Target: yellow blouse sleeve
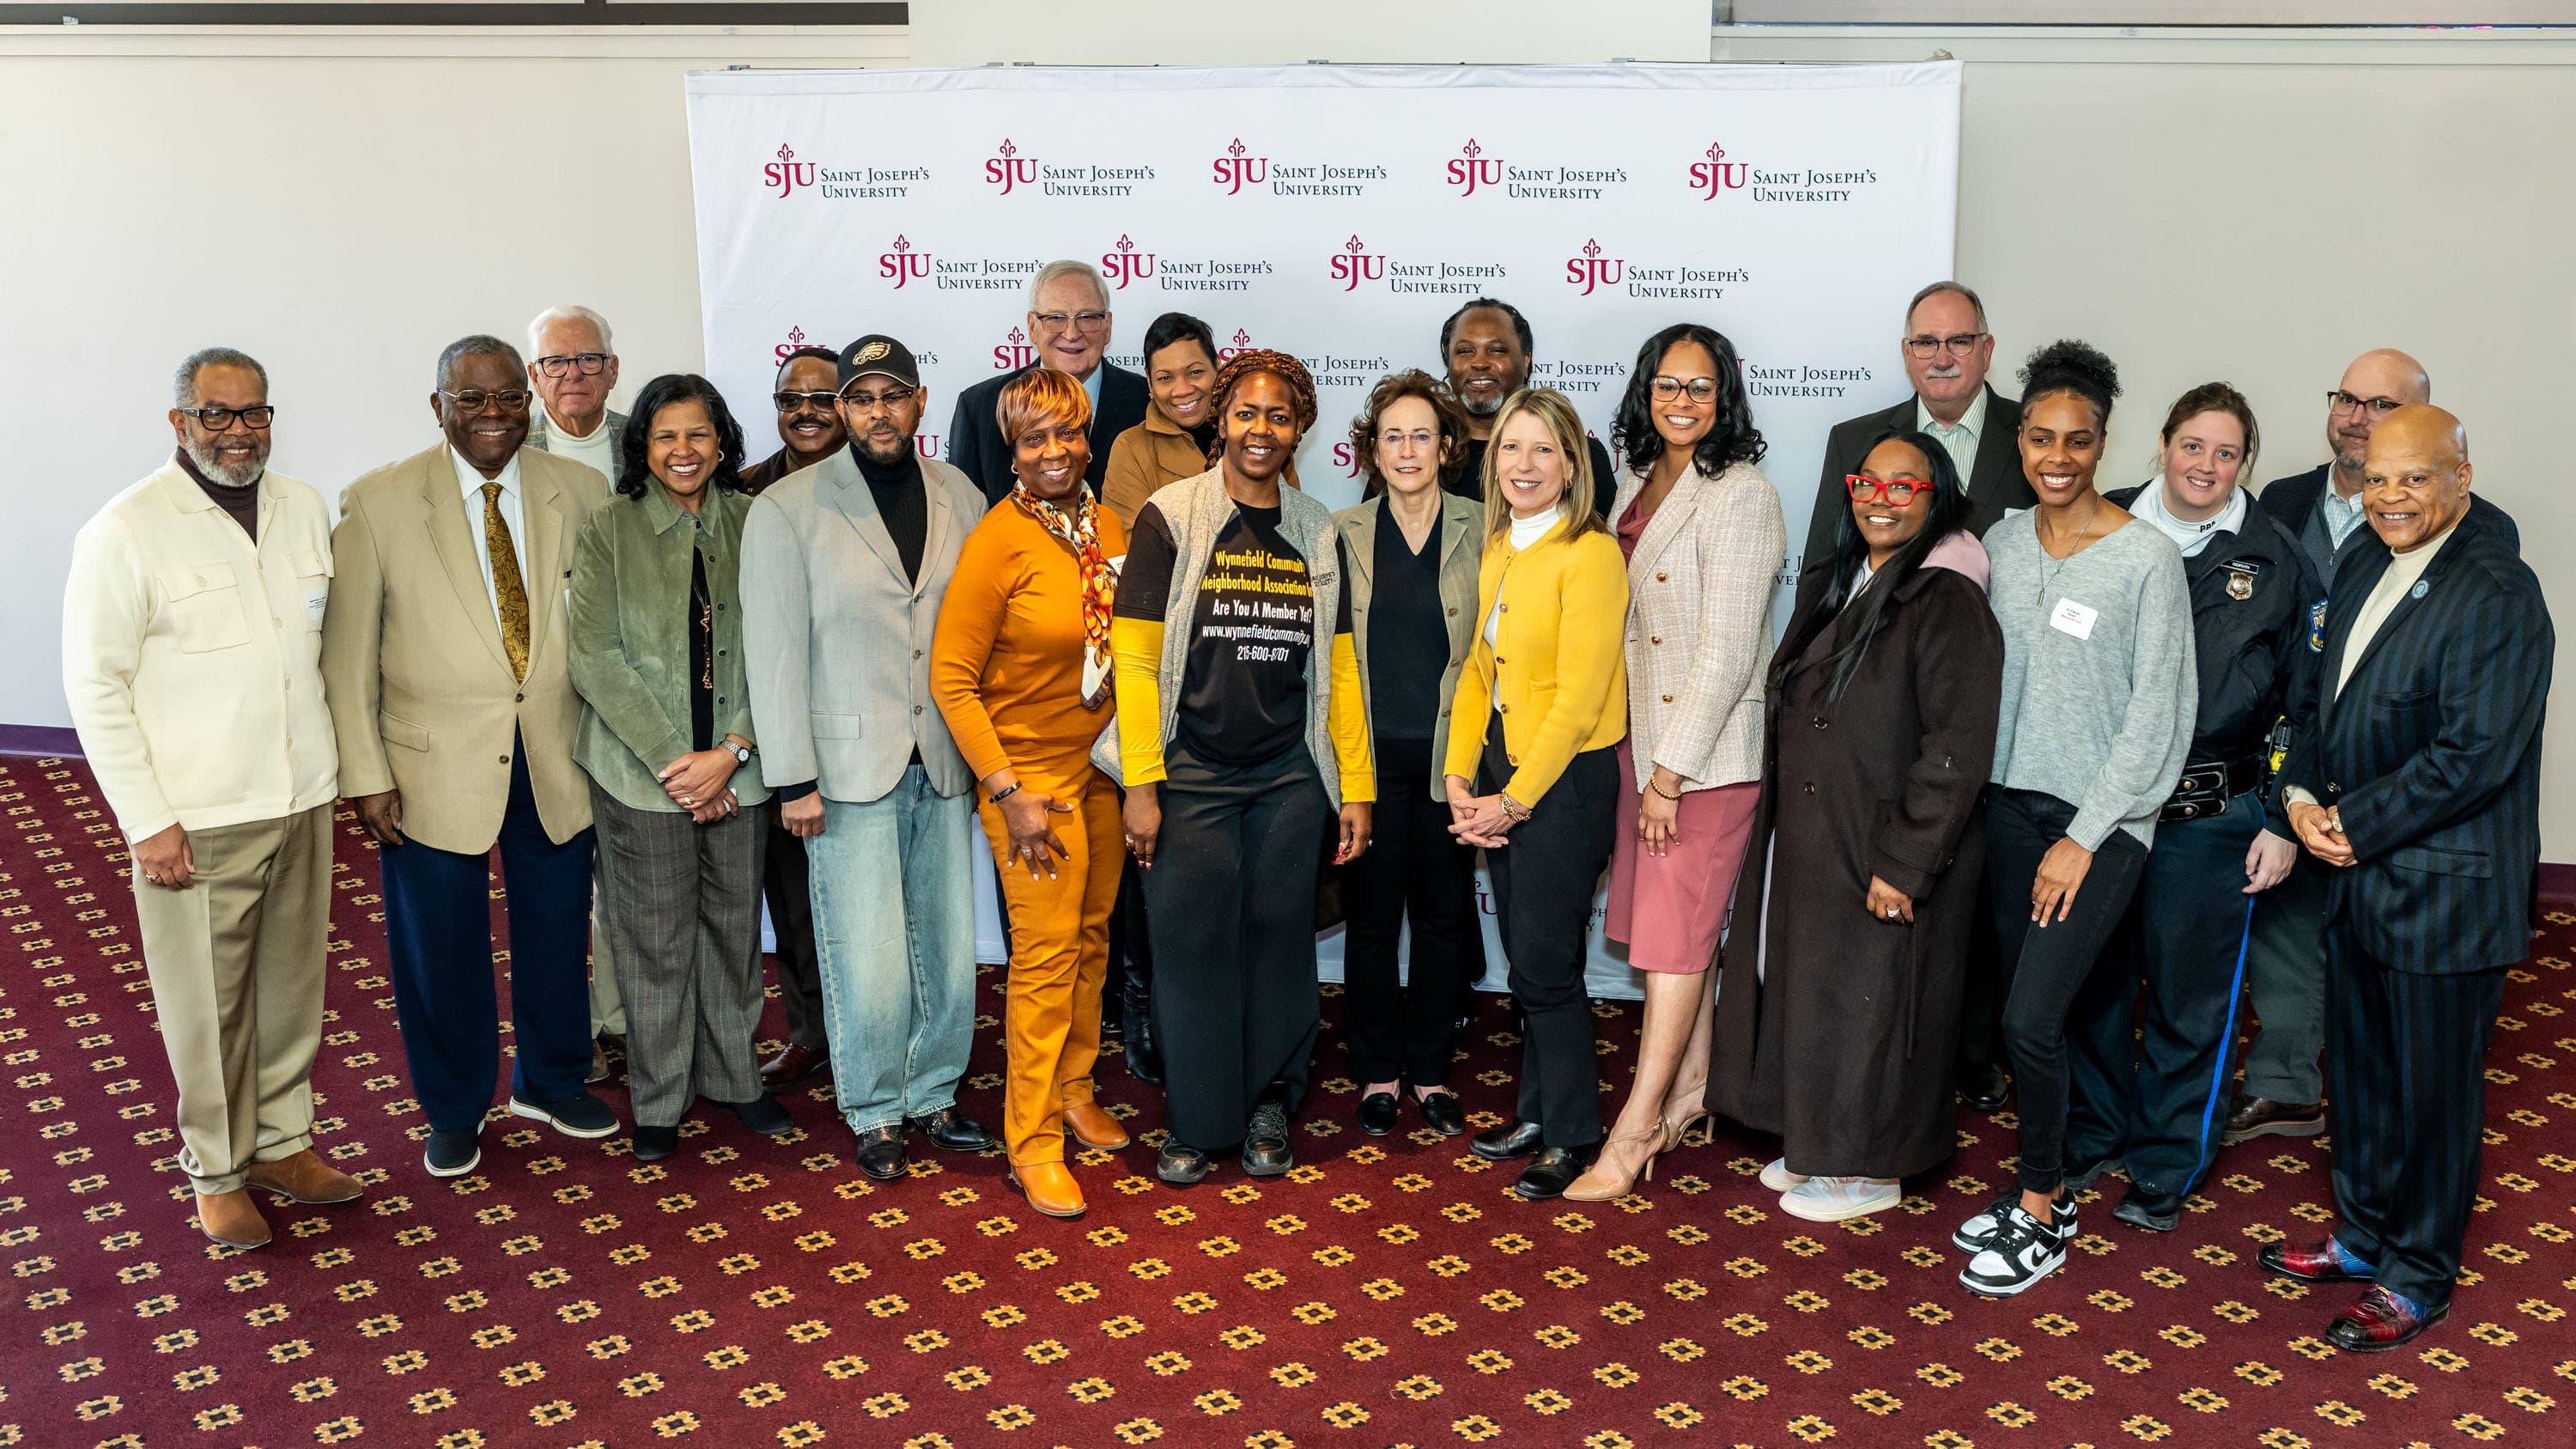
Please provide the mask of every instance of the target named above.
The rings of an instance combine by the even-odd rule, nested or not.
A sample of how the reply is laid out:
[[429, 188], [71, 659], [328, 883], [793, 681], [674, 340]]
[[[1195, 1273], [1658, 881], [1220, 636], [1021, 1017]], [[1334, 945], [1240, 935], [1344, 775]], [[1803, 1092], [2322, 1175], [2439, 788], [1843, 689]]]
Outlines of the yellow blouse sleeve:
[[1163, 621], [1116, 617], [1110, 623], [1123, 783], [1131, 786], [1162, 781], [1166, 774], [1159, 675], [1167, 626]]
[[1369, 803], [1375, 801], [1376, 791], [1368, 718], [1354, 635], [1340, 631], [1332, 637], [1327, 727], [1337, 758], [1343, 803]]

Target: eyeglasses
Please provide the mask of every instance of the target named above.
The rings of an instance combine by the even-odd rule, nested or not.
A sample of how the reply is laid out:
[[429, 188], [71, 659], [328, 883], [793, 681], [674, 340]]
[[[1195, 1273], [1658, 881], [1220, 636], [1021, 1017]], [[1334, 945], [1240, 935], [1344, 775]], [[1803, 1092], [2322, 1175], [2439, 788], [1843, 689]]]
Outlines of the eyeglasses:
[[1409, 445], [1416, 450], [1429, 451], [1439, 442], [1439, 436], [1436, 432], [1426, 429], [1405, 430], [1389, 429], [1378, 434], [1376, 440], [1379, 446], [1390, 449], [1401, 449]]
[[1668, 375], [1657, 375], [1650, 380], [1650, 392], [1657, 401], [1669, 403], [1686, 394], [1692, 403], [1705, 405], [1715, 400], [1717, 394], [1717, 385], [1714, 379], [1705, 377], [1692, 378], [1687, 381]]
[[2331, 413], [2360, 413], [2366, 410], [2372, 415], [2384, 415], [2404, 405], [2400, 401], [2383, 396], [2364, 399], [2339, 389], [2329, 391], [2327, 397]]
[[1942, 337], [1919, 335], [1905, 338], [1902, 343], [1910, 355], [1918, 359], [1929, 359], [1946, 350], [1953, 355], [1966, 356], [1988, 335], [1980, 331]]
[[542, 375], [552, 378], [562, 378], [577, 370], [582, 376], [600, 375], [609, 359], [609, 354], [598, 352], [584, 352], [579, 354], [542, 356], [536, 360], [536, 365]]
[[1897, 508], [1908, 507], [1918, 491], [1928, 491], [1932, 485], [1914, 480], [1877, 480], [1854, 474], [1846, 476], [1847, 492], [1856, 503], [1883, 500]]
[[441, 389], [439, 395], [449, 399], [463, 413], [470, 415], [480, 413], [496, 404], [500, 412], [511, 414], [524, 412], [530, 403], [533, 394], [524, 390], [489, 392], [479, 389], [452, 391]]
[[237, 409], [215, 406], [176, 409], [182, 413], [193, 417], [204, 430], [210, 433], [220, 433], [230, 430], [237, 418], [250, 430], [265, 430], [270, 426], [275, 410], [270, 404]]
[[808, 409], [828, 413], [839, 398], [838, 393], [827, 391], [799, 392], [781, 391], [774, 394], [772, 399], [777, 411], [784, 415]]
[[853, 410], [864, 413], [882, 406], [890, 410], [917, 395], [918, 388], [896, 388], [880, 393], [853, 392], [839, 395], [839, 399]]
[[1086, 333], [1100, 332], [1108, 327], [1111, 314], [1105, 311], [1087, 310], [1078, 313], [1051, 312], [1034, 314], [1034, 319], [1042, 330], [1053, 333], [1062, 333], [1071, 325]]

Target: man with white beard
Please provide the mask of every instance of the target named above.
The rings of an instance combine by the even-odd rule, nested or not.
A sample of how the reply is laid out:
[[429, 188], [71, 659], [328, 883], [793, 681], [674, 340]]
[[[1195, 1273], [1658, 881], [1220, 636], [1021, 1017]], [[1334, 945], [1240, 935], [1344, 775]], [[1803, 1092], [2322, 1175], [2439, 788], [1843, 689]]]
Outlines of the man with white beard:
[[249, 1188], [312, 1204], [351, 1201], [361, 1187], [313, 1153], [310, 1075], [322, 1028], [337, 752], [317, 658], [332, 568], [330, 511], [313, 487], [266, 470], [273, 418], [264, 368], [233, 348], [207, 348], [180, 365], [168, 418], [179, 444], [170, 462], [108, 502], [77, 535], [66, 588], [62, 647], [65, 691], [84, 752], [129, 847], [136, 914], [161, 1042], [176, 1081], [180, 1164], [195, 1188], [200, 1229], [215, 1242], [247, 1250], [271, 1237]]
[[[1534, 337], [1528, 319], [1508, 301], [1481, 296], [1463, 305], [1444, 322], [1439, 345], [1449, 389], [1468, 414], [1470, 430], [1463, 467], [1443, 486], [1461, 496], [1483, 501], [1483, 458], [1494, 430], [1494, 421], [1507, 398], [1529, 385], [1534, 355]], [[1596, 437], [1586, 437], [1598, 513], [1609, 521], [1618, 482], [1608, 451]]]

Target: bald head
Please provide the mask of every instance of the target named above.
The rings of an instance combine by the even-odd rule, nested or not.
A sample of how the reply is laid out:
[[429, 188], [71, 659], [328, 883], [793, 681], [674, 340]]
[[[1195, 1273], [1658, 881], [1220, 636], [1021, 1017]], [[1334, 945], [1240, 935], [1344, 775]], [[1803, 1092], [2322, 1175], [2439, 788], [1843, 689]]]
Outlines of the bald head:
[[2372, 433], [2363, 470], [2362, 502], [2369, 525], [2395, 552], [2406, 553], [2446, 533], [2467, 512], [2472, 475], [2463, 423], [2447, 410], [2427, 404], [2400, 406], [2378, 421]]
[[2335, 485], [2349, 497], [2360, 485], [2360, 475], [2373, 426], [2386, 415], [2388, 405], [2424, 404], [2430, 402], [2430, 379], [2420, 362], [2400, 350], [2383, 348], [2363, 353], [2345, 369], [2329, 409], [2328, 442], [2335, 461]]

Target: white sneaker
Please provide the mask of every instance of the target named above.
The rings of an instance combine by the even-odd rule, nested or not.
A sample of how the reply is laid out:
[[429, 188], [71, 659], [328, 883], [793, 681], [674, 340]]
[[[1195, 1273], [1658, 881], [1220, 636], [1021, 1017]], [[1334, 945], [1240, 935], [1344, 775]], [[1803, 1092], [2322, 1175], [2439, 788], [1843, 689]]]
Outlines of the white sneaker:
[[1762, 1168], [1759, 1179], [1762, 1185], [1776, 1192], [1785, 1193], [1809, 1181], [1808, 1177], [1790, 1172], [1783, 1158], [1774, 1160]]
[[2018, 1294], [2063, 1266], [2074, 1232], [2073, 1213], [2057, 1215], [2054, 1223], [2042, 1223], [2016, 1202], [2004, 1208], [1997, 1231], [1960, 1274], [1962, 1284], [1979, 1295], [1992, 1298]]
[[1898, 1181], [1861, 1177], [1820, 1176], [1806, 1179], [1783, 1194], [1779, 1203], [1784, 1212], [1810, 1221], [1836, 1222], [1896, 1207], [1903, 1198]]

